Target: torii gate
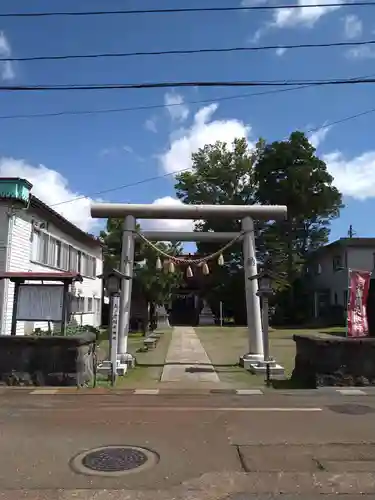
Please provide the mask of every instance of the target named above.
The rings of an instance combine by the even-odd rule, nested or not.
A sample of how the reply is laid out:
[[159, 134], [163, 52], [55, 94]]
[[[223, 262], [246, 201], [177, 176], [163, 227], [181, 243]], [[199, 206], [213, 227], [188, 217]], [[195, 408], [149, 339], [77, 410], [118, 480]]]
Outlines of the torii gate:
[[[243, 241], [244, 268], [248, 333], [249, 337], [249, 352], [242, 357], [244, 363], [249, 367], [261, 365], [264, 360], [263, 340], [260, 301], [258, 295], [258, 283], [256, 279], [249, 279], [257, 274], [257, 268], [253, 219], [270, 220], [285, 220], [287, 213], [287, 207], [275, 205], [191, 205], [183, 204], [175, 206], [167, 205], [139, 204], [121, 204], [93, 203], [91, 207], [91, 217], [96, 218], [124, 218], [123, 229], [121, 264], [121, 272], [127, 276], [133, 277], [134, 251], [134, 244], [136, 236], [136, 219], [175, 219], [204, 220], [216, 218], [242, 219], [242, 233], [194, 232], [174, 232], [148, 231], [142, 233], [149, 241], [178, 241], [213, 242], [228, 241], [237, 237]], [[122, 369], [126, 371], [127, 343], [129, 327], [132, 284], [131, 280], [123, 280], [121, 292], [120, 307], [118, 352], [119, 364]]]

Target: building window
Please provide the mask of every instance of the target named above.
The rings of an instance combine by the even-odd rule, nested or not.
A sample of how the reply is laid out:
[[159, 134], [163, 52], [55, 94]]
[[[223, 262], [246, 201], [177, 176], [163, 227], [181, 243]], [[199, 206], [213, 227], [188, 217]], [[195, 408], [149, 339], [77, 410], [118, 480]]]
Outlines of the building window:
[[69, 271], [74, 272], [78, 272], [78, 251], [74, 248], [70, 246], [69, 249]]
[[81, 274], [83, 274], [82, 263], [83, 265], [82, 253], [81, 251], [77, 251], [77, 272]]
[[87, 254], [80, 250], [78, 250], [72, 246], [43, 231], [34, 229], [32, 235], [32, 245], [31, 260], [50, 267], [67, 271], [78, 272], [86, 277], [96, 278], [96, 258]]
[[316, 274], [319, 275], [322, 273], [322, 268], [320, 263], [317, 263], [316, 268]]
[[101, 311], [101, 300], [99, 298], [95, 298], [95, 311], [98, 315]]
[[84, 313], [85, 311], [85, 298], [83, 297], [78, 297], [78, 301], [77, 299], [78, 305], [78, 313]]
[[342, 260], [341, 256], [334, 256], [333, 259], [332, 264], [333, 262], [333, 269], [334, 271], [338, 271], [342, 269]]
[[93, 310], [93, 298], [89, 297], [88, 296], [87, 305], [87, 312], [92, 312]]
[[62, 243], [61, 246], [61, 268], [64, 270], [68, 270], [69, 268], [69, 245], [65, 243]]

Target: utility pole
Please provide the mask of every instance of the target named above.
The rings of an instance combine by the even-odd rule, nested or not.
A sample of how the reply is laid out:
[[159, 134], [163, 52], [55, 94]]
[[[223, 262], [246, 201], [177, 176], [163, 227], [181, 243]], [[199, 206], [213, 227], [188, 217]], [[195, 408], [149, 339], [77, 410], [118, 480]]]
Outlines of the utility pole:
[[351, 225], [350, 224], [348, 232], [348, 236], [349, 238], [353, 238], [353, 237], [355, 234], [353, 230], [353, 226]]

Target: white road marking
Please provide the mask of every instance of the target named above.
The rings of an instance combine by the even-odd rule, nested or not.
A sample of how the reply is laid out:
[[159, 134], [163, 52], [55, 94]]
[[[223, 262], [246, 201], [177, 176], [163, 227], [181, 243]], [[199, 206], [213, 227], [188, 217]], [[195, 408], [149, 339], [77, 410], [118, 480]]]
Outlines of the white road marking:
[[36, 395], [53, 395], [59, 392], [59, 390], [57, 389], [38, 389], [33, 391], [29, 394]]
[[259, 389], [237, 389], [236, 392], [237, 395], [263, 395], [263, 392]]
[[359, 389], [337, 389], [337, 392], [344, 396], [358, 396], [365, 395], [367, 394], [363, 391]]
[[[103, 406], [95, 406], [95, 411], [132, 411], [171, 412], [231, 412], [277, 412], [290, 412], [288, 413], [296, 412], [305, 413], [320, 412], [324, 409], [316, 407], [297, 407], [293, 408], [273, 407], [175, 407], [171, 406], [165, 407], [143, 406]], [[68, 411], [82, 411], [82, 408], [72, 407], [73, 408], [62, 407], [57, 408], [59, 412]], [[49, 410], [56, 411], [56, 407], [46, 408], [43, 410]], [[39, 409], [34, 408], [30, 408], [26, 411], [39, 411]]]
[[159, 389], [135, 389], [133, 393], [135, 395], [155, 395], [159, 394]]

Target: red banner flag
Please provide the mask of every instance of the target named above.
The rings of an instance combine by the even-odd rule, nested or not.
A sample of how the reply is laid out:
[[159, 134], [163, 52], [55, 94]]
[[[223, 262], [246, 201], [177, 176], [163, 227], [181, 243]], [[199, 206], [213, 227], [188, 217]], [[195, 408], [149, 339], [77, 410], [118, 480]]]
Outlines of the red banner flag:
[[369, 335], [369, 330], [367, 316], [367, 301], [370, 282], [371, 272], [367, 271], [361, 271], [349, 270], [349, 285], [347, 311], [347, 333], [348, 337], [365, 337]]

